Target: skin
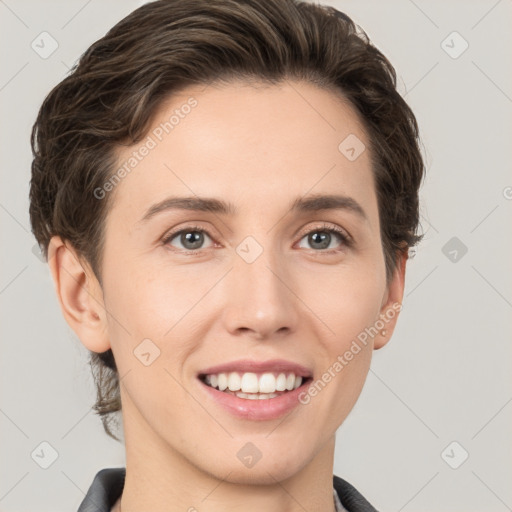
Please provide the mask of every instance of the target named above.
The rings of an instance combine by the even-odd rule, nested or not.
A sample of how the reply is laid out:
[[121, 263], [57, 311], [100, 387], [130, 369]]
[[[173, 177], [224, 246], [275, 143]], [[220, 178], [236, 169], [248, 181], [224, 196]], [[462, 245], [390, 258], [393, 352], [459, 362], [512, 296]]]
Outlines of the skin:
[[[332, 93], [308, 83], [288, 81], [278, 86], [263, 87], [239, 83], [191, 87], [170, 98], [158, 111], [149, 133], [193, 96], [199, 104], [116, 186], [113, 204], [106, 220], [106, 239], [102, 271], [102, 288], [87, 264], [57, 236], [51, 240], [49, 264], [64, 317], [86, 348], [99, 353], [112, 348], [120, 372], [127, 474], [121, 501], [122, 511], [228, 510], [307, 511], [333, 510], [332, 483], [335, 433], [356, 403], [367, 375], [373, 351], [387, 344], [399, 314], [385, 324], [386, 334], [376, 336], [306, 405], [299, 405], [286, 417], [268, 421], [253, 421], [232, 416], [208, 397], [195, 375], [203, 368], [239, 359], [286, 359], [308, 366], [318, 379], [349, 348], [355, 337], [403, 299], [405, 259], [400, 259], [390, 284], [386, 284], [376, 193], [368, 150], [351, 162], [337, 149], [340, 142], [353, 133], [368, 147], [368, 139], [353, 108]], [[234, 203], [240, 212], [236, 215], [176, 210], [163, 211], [146, 222], [139, 221], [150, 206], [171, 195], [216, 197]], [[347, 209], [293, 214], [289, 206], [295, 198], [317, 194], [345, 194], [358, 202], [366, 213], [366, 221]], [[187, 254], [179, 235], [165, 245], [161, 238], [174, 230], [196, 226], [208, 231], [198, 255]], [[320, 225], [339, 226], [354, 238], [354, 246], [347, 246], [333, 234], [328, 250], [319, 248], [306, 234]], [[264, 252], [250, 265], [235, 250], [248, 235], [255, 238]], [[132, 351], [147, 337], [160, 349], [160, 356], [146, 367]], [[236, 454], [248, 441], [256, 445], [263, 457], [250, 469], [242, 464]], [[143, 143], [118, 149], [120, 166]]]

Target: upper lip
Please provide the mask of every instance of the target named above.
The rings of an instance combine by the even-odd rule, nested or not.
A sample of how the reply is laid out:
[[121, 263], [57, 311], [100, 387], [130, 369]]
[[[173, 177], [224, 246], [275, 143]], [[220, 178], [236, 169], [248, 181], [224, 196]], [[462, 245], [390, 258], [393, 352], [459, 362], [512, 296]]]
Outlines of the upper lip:
[[273, 372], [293, 372], [297, 376], [301, 376], [307, 378], [312, 376], [312, 372], [306, 367], [300, 364], [294, 362], [281, 359], [275, 359], [271, 360], [262, 361], [246, 360], [238, 360], [210, 367], [200, 371], [199, 375], [215, 374], [233, 372], [252, 372], [256, 373]]

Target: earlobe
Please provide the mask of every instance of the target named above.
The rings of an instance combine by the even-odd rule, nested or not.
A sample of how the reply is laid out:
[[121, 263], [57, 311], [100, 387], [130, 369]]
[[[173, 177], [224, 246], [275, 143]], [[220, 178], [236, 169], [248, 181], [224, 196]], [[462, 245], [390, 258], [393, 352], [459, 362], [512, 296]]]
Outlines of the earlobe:
[[394, 331], [402, 305], [405, 282], [405, 273], [408, 254], [407, 250], [397, 255], [397, 263], [390, 283], [387, 289], [386, 296], [381, 307], [380, 316], [381, 321], [384, 325], [375, 338], [374, 343], [374, 349], [377, 350], [385, 346], [390, 339]]
[[107, 332], [107, 320], [101, 287], [92, 271], [86, 264], [82, 264], [73, 248], [64, 242], [60, 237], [54, 236], [50, 242], [48, 250], [48, 261], [56, 292], [64, 318], [86, 348], [94, 352], [103, 352], [111, 348]]

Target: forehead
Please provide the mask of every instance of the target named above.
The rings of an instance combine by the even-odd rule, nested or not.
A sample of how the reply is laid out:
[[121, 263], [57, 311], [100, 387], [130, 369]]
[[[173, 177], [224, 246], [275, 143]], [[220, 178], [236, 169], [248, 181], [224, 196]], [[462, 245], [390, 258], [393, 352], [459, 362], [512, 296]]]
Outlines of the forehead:
[[126, 222], [135, 223], [151, 205], [171, 195], [227, 197], [243, 213], [285, 202], [308, 193], [350, 193], [366, 203], [375, 197], [367, 137], [355, 109], [338, 95], [309, 83], [288, 81], [278, 85], [236, 83], [190, 87], [170, 97], [160, 106], [145, 137], [139, 144], [116, 151], [118, 169], [124, 168], [123, 178], [115, 186], [111, 215], [122, 215]]

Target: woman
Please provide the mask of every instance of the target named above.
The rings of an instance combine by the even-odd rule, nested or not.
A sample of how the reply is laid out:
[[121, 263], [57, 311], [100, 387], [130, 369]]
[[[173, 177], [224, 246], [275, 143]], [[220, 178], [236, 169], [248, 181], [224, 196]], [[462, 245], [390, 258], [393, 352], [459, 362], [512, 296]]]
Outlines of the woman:
[[87, 50], [74, 70], [46, 97], [34, 126], [30, 214], [33, 231], [48, 261], [64, 317], [89, 352], [99, 395], [95, 408], [110, 436], [112, 415], [122, 410], [127, 467], [99, 471], [78, 511], [165, 510], [367, 511], [375, 509], [354, 487], [332, 473], [336, 431], [349, 414], [362, 390], [373, 352], [390, 341], [401, 307], [408, 249], [418, 243], [418, 192], [424, 173], [415, 116], [396, 90], [395, 69], [348, 17], [335, 9], [291, 0], [217, 0], [213, 2], [159, 0], [136, 9]]

